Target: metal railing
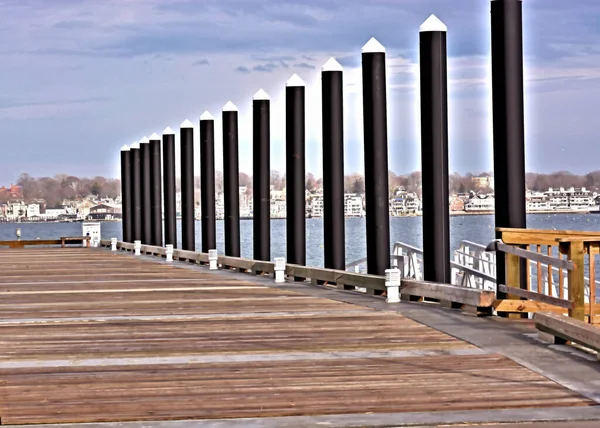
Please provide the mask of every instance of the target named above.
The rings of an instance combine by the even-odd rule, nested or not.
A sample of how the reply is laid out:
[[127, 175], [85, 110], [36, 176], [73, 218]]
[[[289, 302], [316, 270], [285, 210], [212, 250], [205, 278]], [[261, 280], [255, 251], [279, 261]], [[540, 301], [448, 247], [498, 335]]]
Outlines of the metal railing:
[[[496, 252], [486, 251], [485, 245], [466, 240], [462, 240], [454, 252], [451, 264], [452, 284], [461, 286], [489, 291], [496, 291]], [[529, 274], [532, 290], [543, 294], [559, 296], [568, 292], [568, 278], [562, 276], [558, 267], [540, 263], [540, 270], [536, 264], [529, 264]], [[423, 281], [423, 251], [415, 246], [401, 242], [396, 242], [392, 250], [391, 261], [392, 267], [397, 267], [401, 270], [403, 278]], [[367, 273], [367, 258], [362, 258], [346, 265], [346, 270], [361, 273]], [[586, 275], [584, 279], [586, 284], [585, 293], [586, 302], [589, 302], [590, 290], [589, 284], [590, 278]], [[541, 284], [542, 290], [538, 290], [538, 284]], [[596, 285], [600, 284], [599, 280], [595, 280]]]

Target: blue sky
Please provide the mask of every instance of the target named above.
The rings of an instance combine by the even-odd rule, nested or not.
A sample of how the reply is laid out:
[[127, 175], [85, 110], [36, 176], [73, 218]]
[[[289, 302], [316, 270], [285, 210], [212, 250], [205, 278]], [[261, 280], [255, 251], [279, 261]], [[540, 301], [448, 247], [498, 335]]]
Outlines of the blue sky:
[[[321, 176], [320, 66], [332, 55], [345, 66], [346, 172], [363, 172], [360, 49], [373, 35], [387, 48], [389, 148], [390, 169], [400, 174], [420, 169], [418, 98], [418, 26], [433, 12], [448, 25], [450, 121], [450, 170], [459, 172], [491, 170], [490, 31], [488, 0], [144, 0], [0, 0], [0, 55], [0, 183], [9, 184], [23, 171], [38, 176], [66, 173], [85, 176], [103, 175], [117, 177], [119, 148], [170, 126], [177, 131], [185, 118], [196, 124], [204, 109], [216, 116], [216, 131], [220, 130], [221, 107], [230, 100], [240, 108], [241, 171], [251, 172], [251, 95], [262, 87], [272, 97], [272, 167], [284, 172], [284, 82], [295, 72], [307, 82], [307, 169]], [[579, 173], [600, 169], [598, 137], [600, 133], [600, 2], [596, 0], [524, 0], [526, 99], [526, 159], [528, 172], [567, 170]], [[221, 132], [217, 132], [217, 168], [221, 170]]]

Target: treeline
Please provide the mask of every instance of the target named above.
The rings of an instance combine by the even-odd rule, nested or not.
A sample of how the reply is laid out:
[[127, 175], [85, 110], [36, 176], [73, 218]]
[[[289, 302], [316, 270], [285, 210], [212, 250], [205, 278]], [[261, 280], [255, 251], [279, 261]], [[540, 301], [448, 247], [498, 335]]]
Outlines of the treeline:
[[52, 207], [60, 205], [65, 200], [73, 200], [82, 197], [93, 195], [99, 198], [115, 198], [119, 196], [121, 191], [120, 180], [107, 178], [98, 176], [93, 178], [83, 178], [72, 176], [65, 174], [59, 174], [53, 177], [43, 177], [37, 178], [23, 172], [19, 177], [16, 184], [21, 187], [23, 199], [27, 202], [39, 200], [44, 200], [47, 207]]
[[[64, 200], [69, 200], [94, 195], [99, 198], [115, 198], [120, 195], [120, 180], [107, 178], [98, 176], [93, 178], [83, 178], [62, 174], [51, 177], [36, 178], [24, 172], [19, 177], [16, 184], [22, 188], [23, 198], [28, 202], [34, 200], [45, 200], [48, 207], [55, 206], [60, 204]], [[591, 172], [584, 175], [577, 175], [569, 172], [561, 171], [549, 174], [527, 173], [526, 178], [526, 185], [529, 190], [544, 191], [549, 188], [570, 187], [585, 187], [591, 191], [600, 191], [600, 171]], [[472, 191], [481, 192], [493, 192], [490, 188], [480, 186], [472, 178], [492, 175], [485, 172], [478, 174], [468, 173], [464, 175], [455, 173], [449, 176], [450, 193], [464, 193]], [[421, 187], [421, 172], [417, 171], [404, 175], [398, 175], [389, 171], [389, 188], [390, 194], [400, 188], [420, 195]], [[345, 176], [344, 183], [345, 193], [365, 193], [365, 183], [362, 174], [354, 173]], [[285, 188], [286, 182], [286, 175], [272, 169], [270, 177], [271, 184], [275, 190], [281, 190]], [[306, 173], [306, 190], [313, 191], [322, 187], [322, 178], [316, 178], [312, 173]], [[239, 173], [240, 186], [247, 186], [247, 193], [252, 193], [252, 176], [245, 173]], [[216, 190], [220, 193], [223, 189], [223, 176], [221, 171], [216, 171]], [[195, 178], [196, 189], [200, 189], [200, 177]], [[0, 202], [6, 202], [7, 196], [0, 194]], [[177, 179], [177, 191], [180, 191], [180, 183]]]

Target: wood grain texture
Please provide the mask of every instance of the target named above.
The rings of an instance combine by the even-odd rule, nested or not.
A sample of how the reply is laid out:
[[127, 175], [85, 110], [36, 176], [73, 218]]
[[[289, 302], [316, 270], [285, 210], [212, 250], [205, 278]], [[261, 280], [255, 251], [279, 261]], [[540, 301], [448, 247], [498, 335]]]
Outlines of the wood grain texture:
[[69, 423], [116, 421], [253, 417], [489, 409], [570, 406], [591, 406], [595, 403], [502, 356], [483, 352], [474, 346], [392, 312], [379, 311], [255, 283], [205, 269], [181, 269], [172, 265], [148, 262], [128, 254], [86, 249], [34, 249], [0, 251], [0, 268], [4, 274], [0, 280], [0, 419], [2, 424]]

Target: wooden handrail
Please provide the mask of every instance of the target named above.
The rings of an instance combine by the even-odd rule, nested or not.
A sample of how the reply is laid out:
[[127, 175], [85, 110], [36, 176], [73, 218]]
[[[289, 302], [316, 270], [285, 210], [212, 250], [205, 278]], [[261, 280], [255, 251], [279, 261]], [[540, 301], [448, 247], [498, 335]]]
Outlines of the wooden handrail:
[[58, 246], [65, 247], [67, 242], [76, 243], [86, 243], [86, 247], [90, 248], [91, 236], [81, 236], [79, 237], [61, 237], [60, 239], [44, 240], [37, 239], [35, 240], [18, 240], [0, 241], [0, 247], [6, 247], [15, 249], [18, 248], [24, 248], [27, 246]]
[[[555, 301], [551, 306], [566, 308], [570, 317], [583, 321], [586, 317], [585, 288], [585, 254], [590, 255], [590, 276], [594, 276], [595, 261], [594, 256], [595, 252], [589, 249], [600, 247], [600, 232], [561, 230], [525, 229], [520, 228], [495, 228], [503, 243], [498, 245], [498, 250], [506, 252], [507, 262], [507, 278], [518, 279], [519, 261], [514, 256], [524, 257], [528, 253], [527, 259], [538, 264], [538, 294], [541, 283], [541, 263], [548, 264], [548, 289], [552, 295], [552, 267], [559, 269], [558, 288], [559, 296], [540, 296], [537, 301], [562, 300], [562, 304]], [[590, 288], [589, 317], [590, 322], [594, 323], [595, 299], [595, 279], [590, 277]], [[563, 279], [563, 269], [567, 271], [568, 295], [565, 300], [562, 295]], [[514, 287], [510, 287], [512, 298], [525, 297], [520, 293], [515, 292]], [[553, 247], [558, 247], [559, 259], [551, 256]], [[529, 248], [530, 244], [536, 246], [538, 253], [533, 252], [521, 247]], [[548, 255], [541, 254], [541, 246], [547, 246]], [[562, 259], [563, 254], [567, 256], [567, 260]], [[527, 286], [529, 292], [529, 280]]]

